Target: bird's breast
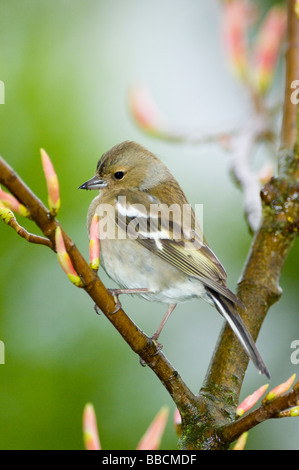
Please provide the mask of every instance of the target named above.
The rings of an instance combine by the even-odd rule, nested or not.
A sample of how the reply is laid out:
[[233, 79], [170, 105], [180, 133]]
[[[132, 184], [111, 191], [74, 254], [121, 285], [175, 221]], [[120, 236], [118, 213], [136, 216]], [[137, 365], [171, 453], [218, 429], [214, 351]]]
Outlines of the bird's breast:
[[101, 264], [110, 278], [123, 288], [132, 289], [144, 288], [150, 291], [139, 295], [148, 300], [169, 303], [178, 303], [200, 297], [205, 297], [205, 290], [201, 282], [194, 278], [188, 276], [151, 252], [134, 240], [105, 239], [100, 241], [101, 247], [100, 255], [101, 257]]

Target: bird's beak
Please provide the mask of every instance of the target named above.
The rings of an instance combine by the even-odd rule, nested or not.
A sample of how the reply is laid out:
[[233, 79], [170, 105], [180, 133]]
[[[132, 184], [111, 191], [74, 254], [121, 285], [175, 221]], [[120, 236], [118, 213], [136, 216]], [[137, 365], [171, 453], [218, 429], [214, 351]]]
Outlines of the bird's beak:
[[103, 188], [107, 187], [107, 183], [105, 179], [103, 179], [99, 178], [97, 175], [95, 176], [80, 186], [78, 189], [93, 190], [99, 190]]

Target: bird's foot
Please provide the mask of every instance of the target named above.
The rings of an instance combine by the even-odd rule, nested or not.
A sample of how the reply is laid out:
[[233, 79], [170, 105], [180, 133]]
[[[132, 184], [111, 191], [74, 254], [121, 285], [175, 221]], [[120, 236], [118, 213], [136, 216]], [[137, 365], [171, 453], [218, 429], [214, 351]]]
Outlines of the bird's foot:
[[[150, 339], [151, 339], [156, 347], [156, 351], [152, 354], [152, 357], [154, 357], [162, 350], [163, 346], [162, 344], [156, 341], [155, 336], [154, 334]], [[148, 364], [140, 357], [139, 356], [139, 361], [141, 366], [144, 367]]]
[[151, 338], [151, 339], [156, 347], [156, 352], [152, 355], [154, 356], [156, 355], [162, 350], [163, 346], [161, 343], [159, 343], [155, 337], [155, 336], [154, 334]]
[[[115, 309], [109, 314], [114, 314], [118, 312], [122, 307], [121, 303], [119, 300], [119, 295], [124, 294], [132, 294], [145, 293], [149, 292], [149, 290], [145, 288], [137, 288], [135, 289], [108, 289], [108, 292], [114, 297], [115, 303]], [[99, 315], [100, 315], [99, 307], [95, 303], [94, 308], [95, 312]]]
[[101, 313], [98, 306], [96, 305], [98, 304], [94, 304], [94, 309], [97, 315], [101, 315]]
[[149, 292], [149, 290], [144, 288], [138, 288], [134, 289], [108, 289], [108, 292], [114, 297], [115, 301], [115, 310], [112, 312], [109, 313], [114, 314], [118, 312], [122, 307], [122, 306], [119, 300], [119, 295], [126, 294], [132, 294], [145, 293]]

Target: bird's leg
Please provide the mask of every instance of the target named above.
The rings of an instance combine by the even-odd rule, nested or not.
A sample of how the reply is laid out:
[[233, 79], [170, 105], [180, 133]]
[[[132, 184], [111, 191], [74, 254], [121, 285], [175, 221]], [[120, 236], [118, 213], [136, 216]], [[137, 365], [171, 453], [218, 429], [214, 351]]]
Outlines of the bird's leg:
[[149, 290], [145, 288], [136, 288], [134, 289], [108, 289], [108, 292], [115, 298], [116, 306], [115, 310], [112, 312], [111, 313], [113, 314], [118, 312], [121, 308], [121, 304], [118, 297], [122, 294], [132, 294], [145, 293], [149, 292]]
[[158, 338], [163, 328], [169, 317], [175, 308], [176, 306], [176, 304], [169, 304], [167, 311], [160, 324], [158, 328], [154, 334], [151, 339], [155, 342], [156, 342], [159, 349], [163, 348], [161, 347], [163, 346], [158, 343], [157, 342]]
[[[169, 304], [167, 311], [162, 320], [158, 328], [154, 334], [151, 338], [155, 344], [157, 349], [157, 352], [152, 356], [155, 356], [161, 350], [163, 346], [157, 340], [163, 328], [169, 317], [175, 308], [177, 304]], [[140, 358], [139, 360], [140, 364], [145, 368], [146, 364], [144, 360]]]

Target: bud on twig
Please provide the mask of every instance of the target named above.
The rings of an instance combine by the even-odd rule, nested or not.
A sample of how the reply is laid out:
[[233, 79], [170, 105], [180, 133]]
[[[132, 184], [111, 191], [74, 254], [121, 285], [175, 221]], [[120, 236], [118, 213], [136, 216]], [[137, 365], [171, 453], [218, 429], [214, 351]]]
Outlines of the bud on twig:
[[236, 443], [232, 449], [233, 450], [244, 450], [245, 446], [247, 442], [248, 436], [248, 432], [244, 432], [238, 439]]
[[279, 418], [290, 417], [298, 417], [299, 415], [299, 406], [295, 406], [297, 407], [294, 407], [289, 410], [280, 412], [278, 415]]
[[269, 88], [273, 80], [275, 69], [278, 61], [286, 29], [287, 19], [285, 9], [280, 6], [274, 6], [269, 11], [260, 29], [257, 40], [254, 53], [254, 61], [253, 84], [259, 93], [264, 94]]
[[101, 450], [101, 448], [98, 431], [95, 411], [93, 405], [88, 403], [84, 408], [83, 417], [83, 438], [86, 451], [87, 450]]
[[29, 217], [30, 213], [28, 209], [22, 204], [12, 195], [4, 191], [3, 191], [0, 186], [0, 202], [5, 206], [12, 210], [15, 213], [22, 216], [23, 217]]
[[0, 218], [8, 225], [11, 220], [15, 219], [15, 217], [12, 211], [1, 203], [0, 204]]
[[269, 384], [267, 384], [261, 387], [252, 394], [247, 397], [238, 407], [236, 411], [237, 416], [241, 417], [246, 412], [254, 406], [257, 402], [263, 395], [269, 386]]
[[56, 227], [55, 240], [58, 260], [62, 268], [72, 283], [78, 287], [83, 287], [83, 283], [81, 279], [75, 270], [73, 266], [70, 258], [66, 250], [65, 245], [60, 227]]
[[275, 167], [273, 163], [271, 162], [266, 162], [263, 166], [259, 171], [258, 174], [258, 178], [261, 184], [263, 185], [267, 184], [274, 175], [275, 171]]
[[182, 420], [181, 415], [178, 409], [179, 408], [176, 408], [174, 414], [174, 427], [177, 435], [179, 438], [182, 432]]
[[250, 23], [251, 12], [252, 8], [247, 0], [230, 0], [225, 2], [224, 6], [223, 21], [223, 31], [225, 48], [228, 55], [229, 61], [234, 71], [244, 82], [248, 76], [249, 67], [248, 62], [248, 30]]
[[129, 91], [129, 107], [134, 118], [137, 124], [145, 131], [150, 134], [154, 136], [163, 136], [165, 131], [165, 125], [161, 115], [159, 111], [155, 105], [149, 92], [146, 88], [142, 87], [132, 87]]
[[89, 245], [90, 263], [90, 267], [95, 270], [97, 271], [99, 268], [99, 256], [100, 252], [99, 231], [99, 217], [96, 213], [92, 219], [90, 229], [90, 241]]
[[296, 376], [296, 374], [293, 374], [287, 381], [279, 385], [272, 390], [267, 394], [265, 398], [262, 402], [264, 404], [278, 397], [289, 390], [295, 380]]
[[48, 191], [48, 201], [50, 212], [52, 216], [56, 216], [60, 208], [61, 202], [60, 198], [59, 185], [58, 178], [56, 174], [52, 163], [48, 155], [43, 148], [40, 150], [41, 154], [42, 164], [46, 180]]
[[159, 448], [161, 439], [167, 422], [169, 411], [168, 407], [162, 407], [144, 435], [141, 439], [137, 447], [137, 450], [156, 450]]

